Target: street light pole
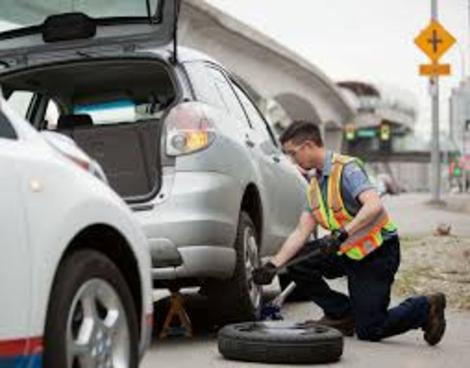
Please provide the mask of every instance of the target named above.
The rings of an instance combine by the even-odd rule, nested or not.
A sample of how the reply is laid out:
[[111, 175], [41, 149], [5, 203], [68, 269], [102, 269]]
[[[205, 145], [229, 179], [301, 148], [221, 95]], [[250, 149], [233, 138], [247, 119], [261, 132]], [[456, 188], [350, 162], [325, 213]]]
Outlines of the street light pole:
[[[441, 170], [439, 139], [439, 77], [436, 75], [430, 77], [430, 89], [432, 100], [432, 140], [431, 163], [431, 182], [432, 202], [440, 202]], [[431, 0], [431, 19], [437, 21], [438, 19], [438, 7], [437, 0]]]

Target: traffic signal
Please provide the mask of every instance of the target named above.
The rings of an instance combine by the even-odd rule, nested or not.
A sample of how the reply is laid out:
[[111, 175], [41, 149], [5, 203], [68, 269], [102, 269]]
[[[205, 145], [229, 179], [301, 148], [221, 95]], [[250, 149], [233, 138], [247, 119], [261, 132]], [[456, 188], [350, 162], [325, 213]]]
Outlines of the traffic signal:
[[450, 172], [452, 176], [457, 178], [462, 176], [462, 169], [459, 164], [458, 162], [452, 162], [450, 166]]
[[458, 178], [462, 176], [462, 173], [463, 169], [461, 161], [460, 162], [459, 158], [455, 158], [450, 162], [449, 169], [449, 174], [453, 177]]
[[380, 127], [380, 139], [383, 141], [389, 141], [391, 136], [391, 129], [390, 125], [386, 123], [382, 123]]
[[348, 123], [350, 124], [346, 124], [345, 129], [346, 140], [351, 141], [355, 139], [356, 137], [356, 127], [354, 123]]

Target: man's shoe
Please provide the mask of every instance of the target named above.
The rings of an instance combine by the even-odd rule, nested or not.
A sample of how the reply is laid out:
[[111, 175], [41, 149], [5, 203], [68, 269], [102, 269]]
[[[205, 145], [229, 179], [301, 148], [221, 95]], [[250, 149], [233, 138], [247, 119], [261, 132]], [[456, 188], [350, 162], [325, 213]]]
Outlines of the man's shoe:
[[321, 319], [311, 322], [321, 325], [334, 328], [340, 331], [344, 336], [348, 336], [350, 337], [354, 335], [355, 323], [354, 319], [351, 316], [340, 319], [333, 319], [324, 315]]
[[429, 311], [428, 318], [426, 324], [423, 329], [424, 331], [424, 338], [427, 343], [432, 346], [437, 344], [442, 338], [444, 334], [446, 326], [446, 322], [445, 318], [444, 311], [446, 307], [446, 296], [442, 293], [438, 293], [434, 294], [425, 296], [429, 304]]

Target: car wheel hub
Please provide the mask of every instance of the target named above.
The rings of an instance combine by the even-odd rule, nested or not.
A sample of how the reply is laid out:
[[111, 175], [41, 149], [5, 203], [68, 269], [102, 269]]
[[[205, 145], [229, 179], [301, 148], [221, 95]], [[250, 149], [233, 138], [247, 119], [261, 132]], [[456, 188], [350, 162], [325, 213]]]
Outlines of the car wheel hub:
[[261, 290], [260, 286], [256, 285], [253, 280], [252, 275], [253, 270], [260, 265], [257, 242], [252, 228], [246, 228], [244, 234], [245, 256], [245, 267], [246, 277], [248, 285], [248, 290], [251, 302], [254, 308], [258, 308], [261, 303]]
[[71, 305], [67, 321], [67, 354], [68, 368], [84, 367], [109, 368], [123, 368], [128, 367], [130, 354], [129, 333], [125, 311], [118, 295], [112, 286], [104, 280], [92, 279], [85, 283], [77, 292]]

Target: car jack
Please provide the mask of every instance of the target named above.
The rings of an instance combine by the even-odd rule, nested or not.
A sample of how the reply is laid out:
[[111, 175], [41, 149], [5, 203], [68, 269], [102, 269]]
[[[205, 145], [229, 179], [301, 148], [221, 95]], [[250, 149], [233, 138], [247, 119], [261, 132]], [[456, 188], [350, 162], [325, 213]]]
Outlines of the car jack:
[[[182, 294], [177, 290], [171, 290], [170, 301], [170, 307], [166, 316], [162, 330], [159, 336], [160, 339], [163, 339], [169, 336], [182, 336], [191, 337], [193, 336], [192, 325], [188, 315], [184, 307], [184, 298]], [[172, 324], [175, 318], [176, 316], [180, 324], [177, 327]]]

